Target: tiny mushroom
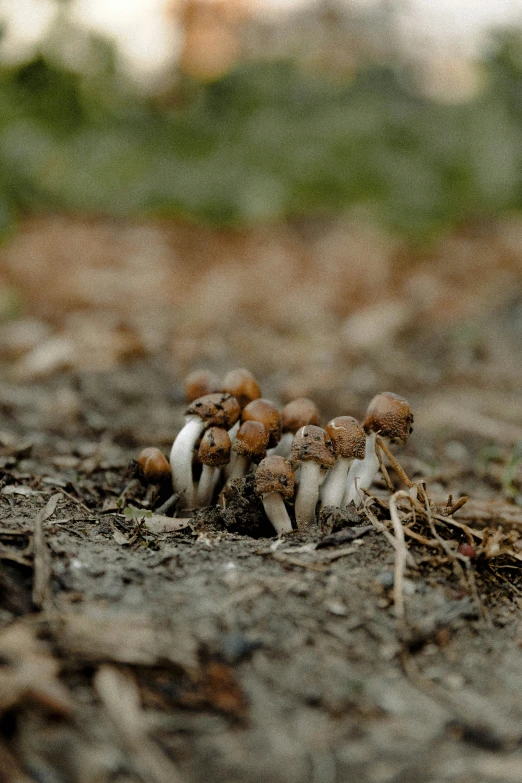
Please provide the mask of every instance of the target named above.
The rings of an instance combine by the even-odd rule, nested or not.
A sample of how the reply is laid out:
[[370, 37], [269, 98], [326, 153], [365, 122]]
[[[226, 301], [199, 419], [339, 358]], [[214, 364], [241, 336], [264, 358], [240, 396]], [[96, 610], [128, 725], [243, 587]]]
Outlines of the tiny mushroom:
[[348, 505], [351, 501], [360, 506], [364, 498], [363, 490], [369, 489], [379, 468], [379, 463], [376, 452], [376, 435], [394, 442], [406, 443], [412, 430], [413, 417], [409, 403], [404, 397], [390, 392], [384, 392], [375, 396], [369, 404], [363, 424], [366, 435], [366, 450], [364, 459], [357, 459], [353, 461], [348, 474], [346, 488], [343, 500], [343, 505]]
[[209, 394], [215, 393], [220, 391], [220, 382], [218, 376], [209, 370], [194, 370], [185, 377], [185, 395], [186, 399], [189, 404], [200, 397]]
[[308, 398], [303, 398], [294, 399], [286, 405], [283, 409], [280, 416], [281, 420], [282, 436], [278, 444], [270, 453], [290, 457], [292, 441], [295, 434], [300, 428], [306, 425], [319, 425], [320, 416], [319, 411], [315, 403]]
[[238, 431], [232, 447], [233, 450], [236, 454], [234, 462], [230, 472], [228, 483], [235, 479], [242, 478], [247, 472], [251, 462], [258, 462], [265, 457], [268, 441], [268, 433], [264, 425], [261, 422], [248, 420], [242, 423]]
[[225, 393], [215, 393], [198, 398], [188, 408], [185, 415], [185, 424], [174, 441], [170, 454], [170, 461], [174, 491], [180, 495], [180, 507], [191, 505], [194, 501], [194, 491], [192, 475], [192, 452], [198, 440], [206, 428], [210, 426], [217, 426], [229, 429], [238, 419], [240, 412], [238, 401], [232, 395]]
[[238, 368], [227, 373], [221, 385], [221, 391], [231, 394], [237, 399], [242, 409], [250, 402], [261, 397], [261, 390], [255, 378], [251, 372], [244, 368]]
[[276, 406], [273, 402], [263, 398], [258, 398], [247, 404], [243, 410], [241, 416], [243, 422], [248, 420], [257, 421], [264, 425], [268, 433], [269, 438], [268, 445], [270, 447], [276, 446], [280, 439], [281, 435], [281, 425], [280, 416]]
[[285, 533], [292, 532], [292, 524], [284, 503], [284, 498], [291, 498], [294, 493], [294, 475], [290, 463], [282, 457], [275, 455], [265, 457], [260, 463], [255, 475], [256, 494], [261, 497], [266, 515], [279, 536]]
[[163, 453], [157, 447], [147, 447], [142, 450], [139, 455], [137, 461], [139, 475], [146, 484], [161, 484], [167, 479], [171, 479], [171, 469], [169, 463]]
[[231, 443], [227, 430], [220, 427], [213, 426], [206, 430], [201, 440], [198, 452], [199, 459], [203, 466], [197, 490], [197, 502], [198, 506], [205, 506], [210, 504], [212, 500], [212, 496], [216, 481], [220, 468], [227, 464], [230, 459]]
[[294, 438], [292, 445], [291, 463], [295, 466], [300, 464], [300, 480], [295, 505], [295, 513], [298, 530], [307, 530], [315, 521], [315, 512], [318, 499], [322, 468], [331, 468], [335, 462], [331, 440], [325, 430], [315, 425], [306, 425], [298, 430]]
[[340, 416], [333, 419], [327, 424], [325, 429], [332, 442], [336, 460], [334, 467], [330, 470], [321, 488], [321, 503], [323, 507], [329, 506], [340, 507], [346, 487], [347, 476], [352, 459], [363, 459], [365, 455], [365, 445], [366, 437], [363, 429], [356, 419], [350, 416]]

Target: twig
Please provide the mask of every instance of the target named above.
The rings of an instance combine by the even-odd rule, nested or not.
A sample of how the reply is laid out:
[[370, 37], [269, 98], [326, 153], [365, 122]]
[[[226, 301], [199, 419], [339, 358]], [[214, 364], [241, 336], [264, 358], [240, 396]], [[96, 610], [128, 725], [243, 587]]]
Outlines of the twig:
[[431, 508], [428, 497], [426, 492], [424, 492], [425, 500], [425, 510], [426, 516], [430, 530], [435, 539], [437, 540], [444, 551], [453, 564], [461, 580], [464, 580], [464, 570], [456, 555], [451, 548], [446, 540], [439, 535], [437, 531], [433, 520]]
[[76, 497], [64, 489], [60, 487], [60, 492], [74, 503], [82, 508], [86, 511], [89, 517], [93, 517], [93, 510], [86, 506], [86, 504], [80, 499]]
[[313, 563], [308, 563], [293, 557], [291, 557], [275, 551], [271, 553], [272, 558], [280, 563], [299, 567], [323, 573], [329, 572], [329, 568]]
[[[398, 545], [396, 539], [388, 530], [384, 524], [378, 520], [374, 514], [370, 511], [369, 504], [365, 504], [364, 509], [366, 515], [370, 522], [373, 524], [377, 531], [383, 534], [394, 549], [396, 550]], [[408, 563], [411, 567], [416, 568], [416, 563], [411, 553], [406, 550]], [[390, 510], [387, 506], [385, 510]]]
[[494, 569], [490, 564], [490, 569], [493, 574], [498, 578], [508, 585], [515, 593], [522, 596], [522, 590], [515, 585], [509, 580], [505, 577], [496, 569]]
[[137, 479], [132, 479], [124, 488], [118, 497], [117, 497], [115, 502], [117, 507], [121, 507], [135, 488], [140, 486], [141, 482]]
[[407, 527], [403, 527], [404, 534], [407, 536], [424, 545], [432, 548], [439, 549], [441, 545], [438, 540], [432, 540], [414, 531]]
[[397, 618], [402, 621], [404, 617], [404, 607], [403, 584], [404, 574], [407, 557], [407, 549], [405, 543], [404, 534], [397, 507], [397, 500], [401, 497], [409, 498], [408, 493], [403, 490], [400, 490], [391, 496], [389, 503], [390, 507], [390, 514], [396, 539], [395, 556], [394, 579], [393, 591], [395, 610]]
[[454, 513], [460, 509], [468, 502], [469, 498], [468, 496], [463, 496], [457, 501], [449, 507], [448, 506], [445, 510], [448, 516], [452, 516]]
[[170, 511], [175, 508], [179, 497], [177, 493], [172, 494], [162, 505], [155, 509], [155, 513], [158, 514], [167, 516]]
[[377, 445], [379, 446], [376, 450], [376, 454], [379, 462], [379, 466], [381, 473], [383, 477], [388, 490], [392, 493], [396, 490], [390, 478], [386, 467], [384, 463], [382, 455], [383, 453], [380, 447], [380, 444]]
[[377, 435], [376, 438], [376, 443], [387, 457], [390, 463], [401, 479], [406, 486], [411, 489], [416, 487], [418, 492], [420, 492], [425, 500], [427, 499], [426, 492], [420, 483], [415, 482], [415, 483], [410, 480], [400, 463], [392, 453], [381, 436]]
[[37, 608], [43, 608], [50, 596], [50, 584], [52, 572], [51, 561], [51, 554], [45, 538], [44, 528], [43, 524], [55, 511], [58, 501], [62, 496], [61, 492], [51, 496], [45, 507], [39, 511], [35, 518], [34, 523], [33, 543], [34, 547], [34, 569], [32, 599], [34, 604]]
[[[441, 537], [437, 532], [433, 518], [428, 495], [424, 488], [424, 494], [426, 506], [426, 513], [431, 532], [440, 543], [448, 557], [450, 558], [454, 566], [455, 570], [459, 575], [462, 581], [466, 582], [483, 618], [488, 626], [491, 627], [491, 620], [487, 611], [480, 599], [471, 563], [469, 559], [453, 551], [446, 540]], [[463, 577], [467, 575], [467, 580]]]
[[323, 561], [324, 562], [332, 562], [340, 558], [356, 553], [359, 549], [355, 546], [349, 546], [345, 547], [340, 547], [332, 551], [324, 552], [320, 553], [319, 559], [313, 562]]
[[384, 453], [387, 457], [391, 465], [397, 473], [403, 482], [409, 488], [413, 487], [413, 484], [398, 461], [388, 448], [385, 442], [381, 437], [382, 436], [376, 435], [376, 442], [379, 447]]

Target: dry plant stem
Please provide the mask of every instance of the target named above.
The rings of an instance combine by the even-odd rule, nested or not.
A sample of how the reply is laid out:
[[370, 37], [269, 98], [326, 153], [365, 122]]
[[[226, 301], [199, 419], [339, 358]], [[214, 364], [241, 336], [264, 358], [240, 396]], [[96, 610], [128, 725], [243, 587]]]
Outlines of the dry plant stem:
[[32, 598], [34, 605], [38, 608], [45, 608], [45, 604], [49, 601], [51, 594], [51, 579], [52, 575], [51, 552], [45, 538], [43, 523], [54, 513], [58, 501], [61, 497], [61, 493], [55, 493], [48, 501], [45, 507], [39, 511], [35, 518], [34, 525], [33, 543], [34, 549], [34, 572]]
[[403, 580], [407, 557], [407, 551], [405, 543], [404, 533], [398, 511], [397, 506], [397, 500], [402, 497], [409, 498], [408, 493], [402, 490], [393, 494], [390, 500], [390, 514], [395, 536], [397, 546], [396, 547], [394, 574], [394, 582], [393, 591], [396, 616], [399, 620], [403, 620], [404, 616]]
[[192, 474], [192, 453], [198, 439], [206, 428], [206, 422], [198, 416], [187, 416], [186, 423], [174, 441], [170, 454], [170, 462], [172, 473], [173, 488], [180, 496], [180, 507], [189, 507], [193, 504], [194, 496], [194, 488]]
[[427, 500], [425, 489], [416, 484], [411, 481], [402, 467], [396, 458], [389, 449], [385, 441], [381, 436], [377, 435], [376, 439], [376, 443], [389, 460], [390, 464], [398, 474], [400, 478], [407, 487], [411, 488], [415, 486], [420, 490], [424, 500]]
[[425, 497], [425, 512], [429, 527], [432, 534], [442, 548], [445, 553], [453, 564], [456, 572], [462, 581], [464, 577], [464, 571], [460, 562], [446, 540], [441, 537], [438, 533], [435, 526], [427, 493], [424, 493]]
[[[454, 553], [450, 546], [442, 537], [438, 535], [433, 518], [429, 497], [424, 486], [422, 488], [425, 500], [426, 514], [429, 526], [432, 533], [441, 546], [448, 557], [453, 563], [456, 572], [464, 583], [466, 582], [483, 618], [488, 626], [491, 627], [491, 620], [487, 611], [480, 599], [476, 584], [472, 566], [468, 558], [464, 558], [459, 554]], [[467, 580], [465, 578], [466, 574]]]
[[155, 508], [155, 513], [159, 514], [168, 515], [170, 511], [174, 509], [178, 501], [178, 497], [177, 493], [174, 493], [160, 506], [156, 510]]
[[376, 438], [376, 442], [379, 447], [384, 453], [387, 457], [391, 465], [397, 473], [403, 482], [410, 488], [414, 485], [413, 484], [398, 461], [392, 453], [387, 446], [385, 441], [381, 436], [377, 435]]
[[446, 509], [446, 513], [451, 516], [460, 509], [468, 502], [469, 498], [468, 496], [463, 496], [450, 507]]
[[420, 543], [428, 547], [435, 549], [440, 549], [441, 547], [440, 543], [436, 540], [431, 540], [412, 530], [408, 528], [403, 528], [405, 536], [407, 536]]
[[[379, 521], [371, 511], [369, 507], [371, 500], [364, 505], [364, 511], [368, 519], [378, 532], [382, 533], [388, 541], [392, 547], [396, 550], [398, 545], [396, 538], [391, 534], [383, 523]], [[415, 568], [416, 564], [414, 559], [410, 552], [406, 549], [407, 562], [410, 567]]]
[[137, 479], [132, 479], [125, 487], [116, 500], [117, 506], [122, 505], [126, 502], [127, 498], [133, 491], [136, 487], [140, 486], [140, 481]]
[[494, 575], [510, 587], [514, 592], [520, 596], [522, 596], [522, 590], [521, 590], [509, 580], [505, 577], [497, 570], [493, 569], [490, 565], [490, 569]]
[[263, 507], [268, 518], [278, 535], [279, 536], [292, 532], [292, 524], [282, 497], [278, 492], [271, 492], [263, 495], [262, 498]]
[[210, 505], [216, 480], [216, 474], [219, 474], [219, 468], [203, 464], [202, 470], [197, 489], [196, 498], [197, 507]]
[[388, 490], [393, 494], [395, 492], [395, 488], [392, 483], [382, 457], [383, 452], [380, 448], [376, 448], [376, 452], [379, 463], [379, 468], [384, 480]]
[[301, 462], [300, 469], [300, 482], [295, 504], [295, 515], [298, 530], [303, 531], [308, 529], [316, 520], [315, 511], [319, 495], [319, 489], [321, 478], [321, 468], [320, 464], [311, 460]]
[[320, 565], [316, 563], [308, 563], [297, 558], [288, 556], [283, 553], [273, 552], [271, 557], [275, 560], [283, 564], [300, 567], [309, 570], [315, 571], [321, 573], [326, 573], [329, 571], [329, 567]]

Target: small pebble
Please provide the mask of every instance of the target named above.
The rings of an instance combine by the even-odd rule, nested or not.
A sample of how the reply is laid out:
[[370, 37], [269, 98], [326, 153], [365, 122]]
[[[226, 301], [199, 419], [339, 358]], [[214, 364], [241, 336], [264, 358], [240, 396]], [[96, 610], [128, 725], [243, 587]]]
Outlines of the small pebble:
[[325, 603], [325, 607], [327, 611], [334, 615], [339, 616], [346, 616], [348, 613], [348, 609], [345, 604], [340, 601], [331, 600]]

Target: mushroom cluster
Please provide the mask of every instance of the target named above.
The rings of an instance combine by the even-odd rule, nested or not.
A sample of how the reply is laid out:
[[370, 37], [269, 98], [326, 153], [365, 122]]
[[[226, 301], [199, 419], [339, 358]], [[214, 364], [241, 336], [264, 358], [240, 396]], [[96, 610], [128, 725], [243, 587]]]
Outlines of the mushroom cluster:
[[[379, 461], [376, 450], [377, 440], [406, 444], [412, 429], [413, 417], [407, 399], [390, 392], [380, 393], [371, 400], [362, 424], [351, 416], [344, 415], [333, 418], [323, 429], [319, 424], [320, 414], [314, 402], [306, 398], [291, 401], [280, 411], [275, 403], [262, 397], [259, 385], [248, 370], [241, 368], [228, 373], [221, 382], [210, 372], [196, 371], [188, 376], [185, 388], [188, 405], [184, 425], [175, 439], [170, 452], [171, 484], [178, 498], [178, 508], [206, 507], [214, 502], [226, 503], [227, 490], [231, 483], [251, 472], [255, 472], [255, 486], [268, 518], [278, 535], [293, 531], [292, 512], [299, 531], [310, 529], [315, 523], [318, 510], [327, 508], [344, 509], [351, 505], [360, 506], [379, 470]], [[160, 464], [164, 472], [167, 460]]]

